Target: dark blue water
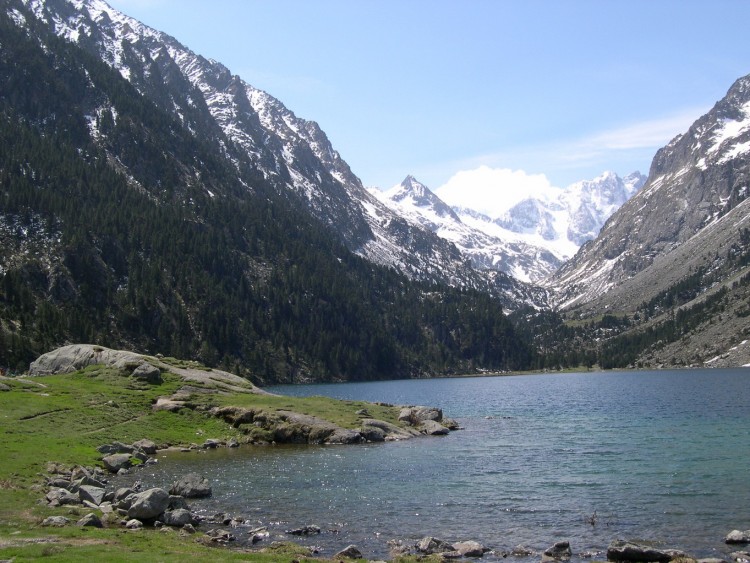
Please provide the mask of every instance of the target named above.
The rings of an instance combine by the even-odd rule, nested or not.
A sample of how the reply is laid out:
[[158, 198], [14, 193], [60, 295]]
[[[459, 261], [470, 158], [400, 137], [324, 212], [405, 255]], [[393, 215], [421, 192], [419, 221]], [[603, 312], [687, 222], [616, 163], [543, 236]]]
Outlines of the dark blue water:
[[448, 436], [393, 443], [352, 446], [243, 448], [208, 454], [166, 458], [146, 477], [161, 485], [189, 469], [204, 473], [214, 481], [214, 497], [200, 507], [207, 512], [220, 509], [248, 518], [252, 525], [268, 525], [274, 539], [282, 539], [284, 530], [314, 523], [326, 531], [308, 542], [323, 547], [324, 556], [355, 542], [368, 558], [387, 556], [387, 539], [411, 541], [430, 535], [453, 541], [473, 539], [501, 552], [521, 544], [541, 551], [561, 539], [569, 540], [574, 553], [602, 552], [614, 538], [646, 540], [704, 557], [729, 553], [722, 539], [732, 528], [750, 529], [750, 369], [714, 370], [562, 374], [277, 387], [271, 391], [292, 395], [323, 395], [346, 399], [439, 406], [464, 427]]

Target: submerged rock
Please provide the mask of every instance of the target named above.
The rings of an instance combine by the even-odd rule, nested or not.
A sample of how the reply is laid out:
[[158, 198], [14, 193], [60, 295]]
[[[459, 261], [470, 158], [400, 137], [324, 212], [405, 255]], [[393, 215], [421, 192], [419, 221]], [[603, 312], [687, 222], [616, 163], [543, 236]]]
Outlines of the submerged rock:
[[614, 540], [607, 549], [607, 559], [611, 561], [636, 562], [666, 562], [679, 557], [686, 557], [685, 553], [678, 550], [667, 549], [665, 550], [658, 549], [651, 546], [622, 540]]

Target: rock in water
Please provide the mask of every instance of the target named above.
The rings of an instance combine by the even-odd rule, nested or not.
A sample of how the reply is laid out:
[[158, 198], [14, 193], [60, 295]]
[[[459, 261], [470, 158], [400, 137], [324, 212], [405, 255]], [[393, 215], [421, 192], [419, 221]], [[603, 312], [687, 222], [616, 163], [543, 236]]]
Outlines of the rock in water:
[[344, 549], [335, 554], [334, 558], [336, 559], [341, 558], [360, 559], [364, 556], [355, 545], [349, 545]]
[[675, 550], [662, 550], [649, 546], [621, 540], [614, 540], [607, 549], [607, 559], [611, 561], [628, 562], [667, 562], [678, 557], [684, 557], [685, 553]]
[[180, 496], [187, 498], [198, 498], [211, 496], [212, 492], [208, 479], [195, 473], [191, 473], [184, 476], [172, 485], [169, 491], [170, 494]]

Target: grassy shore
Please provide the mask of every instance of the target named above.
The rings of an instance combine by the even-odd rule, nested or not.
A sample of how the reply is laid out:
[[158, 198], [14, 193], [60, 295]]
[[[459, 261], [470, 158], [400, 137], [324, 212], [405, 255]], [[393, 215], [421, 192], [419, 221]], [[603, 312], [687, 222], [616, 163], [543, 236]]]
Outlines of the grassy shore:
[[210, 414], [210, 407], [230, 405], [266, 411], [289, 410], [322, 418], [344, 428], [357, 428], [360, 419], [355, 411], [366, 408], [372, 417], [396, 423], [398, 412], [396, 408], [351, 401], [338, 401], [322, 397], [293, 398], [262, 394], [219, 392], [192, 382], [193, 393], [189, 396], [190, 408], [182, 408], [175, 412], [153, 410], [157, 398], [171, 395], [184, 387], [185, 381], [176, 373], [162, 373], [163, 383], [154, 385], [138, 381], [113, 368], [92, 366], [71, 374], [39, 377], [3, 378], [0, 382], [11, 389], [0, 393], [0, 471], [0, 560], [95, 561], [182, 561], [187, 557], [216, 561], [242, 561], [285, 562], [310, 556], [304, 548], [290, 544], [281, 545], [262, 553], [211, 547], [200, 532], [192, 535], [169, 528], [130, 531], [116, 525], [101, 529], [71, 525], [60, 528], [40, 527], [42, 520], [50, 515], [63, 515], [74, 521], [92, 510], [81, 507], [49, 507], [42, 500], [47, 490], [44, 486], [50, 463], [72, 466], [100, 466], [97, 446], [115, 441], [127, 443], [146, 438], [163, 447], [199, 443], [208, 438], [227, 440], [234, 438], [242, 444], [257, 438]]

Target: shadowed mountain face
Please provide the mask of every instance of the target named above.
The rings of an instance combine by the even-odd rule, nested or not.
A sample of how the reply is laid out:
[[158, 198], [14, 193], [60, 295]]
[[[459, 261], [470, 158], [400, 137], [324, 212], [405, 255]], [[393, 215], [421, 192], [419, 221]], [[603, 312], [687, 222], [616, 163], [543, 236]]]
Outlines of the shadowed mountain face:
[[516, 338], [500, 301], [523, 302], [525, 289], [505, 276], [476, 273], [453, 245], [393, 214], [364, 190], [315, 124], [297, 119], [277, 101], [231, 75], [227, 69], [190, 52], [173, 39], [112, 10], [103, 1], [8, 0], [0, 10], [0, 144], [0, 366], [22, 366], [37, 355], [66, 342], [82, 342], [197, 359], [269, 381], [360, 379], [415, 376], [527, 365], [534, 357], [528, 344]]

